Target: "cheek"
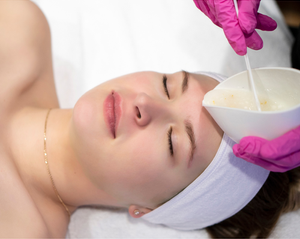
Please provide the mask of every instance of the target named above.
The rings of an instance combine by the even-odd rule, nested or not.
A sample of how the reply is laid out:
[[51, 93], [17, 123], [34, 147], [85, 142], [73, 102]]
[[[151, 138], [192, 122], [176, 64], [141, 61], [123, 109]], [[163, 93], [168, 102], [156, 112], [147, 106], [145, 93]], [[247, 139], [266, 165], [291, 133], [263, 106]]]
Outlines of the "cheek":
[[119, 172], [116, 173], [116, 178], [119, 183], [118, 193], [123, 195], [124, 199], [129, 198], [133, 201], [141, 205], [148, 205], [153, 209], [163, 202], [167, 200], [177, 193], [179, 188], [181, 189], [180, 183], [177, 178], [174, 170], [167, 161], [168, 159], [160, 157], [154, 153], [150, 153], [145, 156], [145, 151], [141, 150], [136, 152], [130, 159], [128, 164], [121, 168]]
[[115, 145], [114, 154], [112, 154], [113, 160], [110, 160], [109, 164], [114, 164], [114, 167], [118, 170], [117, 174], [123, 175], [123, 177], [132, 178], [136, 178], [146, 176], [151, 177], [151, 176], [155, 177], [158, 171], [163, 168], [166, 168], [165, 160], [162, 159], [163, 155], [161, 152], [160, 146], [155, 143], [152, 143], [152, 140], [146, 137], [143, 137], [144, 140], [142, 141], [137, 138], [131, 137], [131, 139], [128, 139], [127, 142], [122, 143], [121, 142], [119, 146]]
[[104, 167], [108, 169], [106, 175], [115, 185], [118, 184], [127, 190], [138, 190], [139, 188], [143, 188], [147, 185], [152, 184], [156, 180], [160, 179], [168, 174], [169, 165], [166, 158], [162, 152], [161, 146], [151, 138], [145, 136], [142, 141], [137, 137], [132, 137], [124, 142], [120, 142], [113, 151], [115, 152], [110, 159], [105, 158]]

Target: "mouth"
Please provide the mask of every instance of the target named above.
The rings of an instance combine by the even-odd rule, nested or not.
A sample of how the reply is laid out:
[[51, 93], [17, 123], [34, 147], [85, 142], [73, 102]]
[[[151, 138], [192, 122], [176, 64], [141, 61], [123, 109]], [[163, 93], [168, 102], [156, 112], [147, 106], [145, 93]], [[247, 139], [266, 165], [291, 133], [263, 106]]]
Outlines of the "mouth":
[[121, 96], [117, 93], [113, 91], [112, 92], [112, 93], [107, 96], [104, 102], [104, 104], [103, 111], [106, 124], [113, 138], [116, 138], [117, 130], [120, 119], [122, 113], [121, 108]]

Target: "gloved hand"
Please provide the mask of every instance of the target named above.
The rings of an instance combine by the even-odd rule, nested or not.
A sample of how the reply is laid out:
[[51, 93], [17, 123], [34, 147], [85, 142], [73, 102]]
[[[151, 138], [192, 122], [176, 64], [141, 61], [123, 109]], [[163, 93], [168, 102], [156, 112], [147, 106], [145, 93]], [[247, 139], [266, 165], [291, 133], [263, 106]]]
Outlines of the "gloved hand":
[[239, 13], [237, 18], [237, 16], [233, 0], [194, 0], [194, 2], [199, 9], [207, 16], [211, 19], [214, 24], [222, 28], [223, 28], [225, 35], [229, 42], [232, 47], [238, 55], [245, 55], [247, 52], [247, 47], [256, 50], [260, 50], [263, 46], [263, 42], [261, 38], [255, 30], [256, 29], [267, 31], [272, 31], [276, 29], [277, 23], [271, 18], [265, 15], [261, 14], [257, 12], [260, 4], [260, 0], [238, 0], [238, 5]]
[[269, 141], [258, 137], [251, 136], [242, 138], [239, 144], [235, 144], [233, 147], [233, 151], [236, 156], [244, 159], [249, 162], [260, 166], [268, 170], [275, 172], [284, 172], [289, 170], [300, 166], [300, 126], [275, 139]]

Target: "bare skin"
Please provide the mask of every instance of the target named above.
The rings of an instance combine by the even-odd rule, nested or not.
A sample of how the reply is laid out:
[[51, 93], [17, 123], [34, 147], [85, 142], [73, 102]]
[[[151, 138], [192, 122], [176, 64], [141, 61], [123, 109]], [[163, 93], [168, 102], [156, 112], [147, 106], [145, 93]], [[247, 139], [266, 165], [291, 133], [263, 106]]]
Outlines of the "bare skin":
[[[65, 237], [70, 219], [54, 192], [44, 160], [43, 153], [43, 136], [46, 113], [49, 108], [53, 108], [49, 117], [47, 131], [47, 146], [50, 170], [56, 184], [57, 189], [67, 206], [71, 214], [81, 205], [103, 205], [129, 208], [129, 213], [134, 217], [139, 217], [155, 208], [158, 204], [145, 203], [145, 205], [134, 204], [123, 199], [132, 195], [114, 193], [120, 191], [116, 187], [113, 192], [105, 189], [101, 183], [92, 181], [80, 163], [76, 154], [69, 141], [69, 131], [71, 127], [72, 109], [60, 110], [54, 83], [52, 64], [50, 30], [44, 15], [33, 2], [22, 0], [7, 1], [1, 0], [0, 5], [0, 30], [1, 34], [0, 41], [0, 151], [0, 189], [1, 193], [0, 202], [0, 237], [63, 238]], [[209, 130], [205, 131], [211, 138], [212, 151], [208, 151], [207, 158], [213, 158], [222, 137], [222, 132], [206, 112], [204, 112], [206, 122], [211, 122]], [[203, 77], [204, 86], [200, 89], [203, 94], [219, 84], [213, 80]], [[137, 209], [141, 212], [140, 216], [135, 216], [133, 212]], [[183, 185], [188, 185], [194, 178], [190, 177]], [[192, 168], [187, 171], [196, 174], [198, 170]], [[191, 86], [197, 87], [195, 80], [191, 80]], [[183, 188], [174, 188], [172, 193], [179, 191]], [[131, 198], [132, 201], [137, 202], [139, 198]], [[139, 124], [145, 124], [150, 122], [139, 122]], [[140, 111], [142, 112], [144, 106], [141, 105]], [[136, 103], [144, 104], [144, 100]], [[170, 198], [174, 193], [165, 197]], [[181, 76], [179, 72], [176, 77]]]
[[[69, 219], [54, 201], [50, 199], [46, 201], [36, 193], [36, 188], [29, 187], [31, 179], [19, 173], [18, 164], [15, 160], [17, 154], [23, 154], [27, 144], [34, 136], [35, 132], [26, 127], [31, 132], [27, 134], [21, 130], [20, 124], [28, 125], [31, 120], [42, 128], [45, 114], [30, 119], [29, 113], [34, 109], [45, 108], [55, 108], [59, 107], [53, 78], [50, 35], [48, 24], [42, 12], [30, 1], [0, 1], [0, 31], [2, 32], [0, 40], [0, 77], [1, 81], [0, 106], [0, 162], [1, 166], [0, 181], [1, 194], [0, 201], [0, 237], [49, 237], [53, 236], [64, 237]], [[23, 167], [30, 163], [30, 155], [22, 155]], [[34, 146], [36, 153], [41, 153], [41, 142], [37, 142]], [[22, 145], [14, 149], [12, 142], [18, 142]], [[45, 167], [41, 172], [42, 177], [47, 176], [47, 172]], [[56, 231], [52, 231], [50, 227], [57, 227]], [[43, 163], [43, 158], [40, 158], [40, 163]], [[54, 210], [51, 214], [47, 212]], [[40, 165], [35, 161], [34, 164]]]

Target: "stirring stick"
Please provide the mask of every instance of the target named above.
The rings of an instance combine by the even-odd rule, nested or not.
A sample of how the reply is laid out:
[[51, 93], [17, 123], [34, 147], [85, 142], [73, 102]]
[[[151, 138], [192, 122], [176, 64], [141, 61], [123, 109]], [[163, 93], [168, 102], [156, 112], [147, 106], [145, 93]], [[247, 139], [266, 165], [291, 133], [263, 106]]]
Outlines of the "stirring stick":
[[[260, 102], [259, 102], [256, 90], [255, 85], [252, 74], [252, 72], [249, 60], [247, 53], [245, 56], [244, 54], [244, 58], [245, 60], [248, 73], [248, 76], [250, 80], [250, 84], [254, 94], [255, 101], [258, 111], [261, 111]], [[238, 17], [238, 9], [237, 0], [233, 0], [234, 2], [234, 4], [237, 15]]]
[[249, 60], [247, 53], [246, 55], [244, 55], [245, 60], [248, 72], [248, 77], [249, 75], [251, 87], [253, 91], [256, 104], [258, 111], [261, 111], [260, 103], [258, 98], [255, 86], [254, 80], [252, 74], [252, 72]]

